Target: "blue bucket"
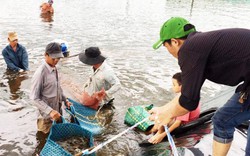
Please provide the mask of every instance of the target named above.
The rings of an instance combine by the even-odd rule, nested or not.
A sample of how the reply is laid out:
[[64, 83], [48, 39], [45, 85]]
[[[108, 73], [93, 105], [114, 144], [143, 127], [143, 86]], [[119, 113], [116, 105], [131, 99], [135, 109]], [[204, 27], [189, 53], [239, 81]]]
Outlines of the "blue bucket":
[[[89, 139], [89, 147], [93, 147], [94, 146], [94, 142], [92, 133], [87, 130], [82, 128], [82, 127], [77, 124], [73, 123], [68, 123], [63, 117], [63, 123], [56, 123], [54, 120], [50, 130], [50, 134], [49, 135], [46, 143], [44, 147], [40, 153], [40, 156], [73, 156], [69, 152], [65, 150], [58, 144], [55, 142], [64, 139], [71, 138], [69, 137], [77, 136], [84, 137]], [[93, 154], [90, 154], [90, 156], [95, 156], [94, 152]]]

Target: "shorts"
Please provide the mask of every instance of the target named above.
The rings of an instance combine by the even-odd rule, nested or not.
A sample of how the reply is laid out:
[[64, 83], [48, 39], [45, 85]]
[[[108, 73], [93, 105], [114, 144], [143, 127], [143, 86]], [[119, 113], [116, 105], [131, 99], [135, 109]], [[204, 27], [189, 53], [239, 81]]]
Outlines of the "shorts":
[[50, 119], [46, 119], [40, 118], [38, 119], [37, 120], [37, 127], [38, 131], [40, 131], [46, 134], [47, 132], [48, 134], [52, 125], [52, 121]]
[[[214, 127], [214, 137], [213, 139], [218, 142], [226, 144], [232, 142], [235, 129], [235, 127], [246, 121], [250, 119], [250, 109], [249, 111], [250, 103], [250, 97], [243, 103], [238, 102], [240, 95], [239, 93], [235, 93], [226, 103], [226, 104], [219, 109], [217, 111], [213, 117], [212, 119]], [[248, 141], [249, 143], [249, 138]]]

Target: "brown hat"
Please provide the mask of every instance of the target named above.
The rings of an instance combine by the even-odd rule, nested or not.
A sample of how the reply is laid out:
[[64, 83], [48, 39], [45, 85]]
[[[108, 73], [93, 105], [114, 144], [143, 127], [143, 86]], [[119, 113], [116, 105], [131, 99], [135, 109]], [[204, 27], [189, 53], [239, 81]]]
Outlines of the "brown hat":
[[60, 44], [56, 42], [52, 42], [47, 45], [45, 50], [51, 58], [61, 58], [65, 57], [63, 56]]
[[79, 60], [84, 63], [88, 65], [93, 65], [101, 63], [107, 58], [102, 55], [101, 56], [101, 52], [98, 47], [90, 47], [86, 49], [85, 52], [80, 53], [79, 56]]
[[18, 38], [17, 33], [13, 31], [12, 32], [8, 32], [8, 39], [11, 41], [17, 40]]

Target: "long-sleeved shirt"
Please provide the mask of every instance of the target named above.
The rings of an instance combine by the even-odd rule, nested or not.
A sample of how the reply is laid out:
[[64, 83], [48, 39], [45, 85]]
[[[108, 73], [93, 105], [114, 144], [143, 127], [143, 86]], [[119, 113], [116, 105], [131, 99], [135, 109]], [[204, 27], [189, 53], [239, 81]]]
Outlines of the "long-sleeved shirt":
[[21, 69], [25, 70], [29, 70], [28, 54], [27, 53], [26, 49], [22, 45], [18, 43], [17, 46], [16, 52], [12, 49], [10, 45], [8, 45], [3, 49], [2, 54], [7, 65], [7, 68], [14, 71], [19, 71]]
[[189, 110], [194, 110], [198, 105], [200, 98], [200, 90], [203, 84], [206, 79], [216, 83], [221, 84], [232, 86], [235, 86], [243, 82], [238, 88], [236, 92], [243, 91], [250, 93], [250, 30], [246, 29], [235, 28], [233, 29], [227, 29], [207, 32], [201, 33], [199, 32], [195, 33], [191, 33], [185, 41], [178, 53], [178, 62], [182, 72], [182, 89], [181, 94], [179, 101], [180, 105]]
[[122, 87], [118, 78], [115, 74], [112, 68], [108, 65], [106, 61], [104, 61], [100, 67], [94, 71], [93, 75], [91, 76], [90, 77], [84, 85], [84, 91], [88, 92], [89, 95], [91, 95], [96, 92], [102, 90], [100, 89], [104, 88], [106, 93], [106, 97], [104, 99], [105, 104], [107, 102], [113, 98], [115, 93]]
[[63, 93], [58, 76], [56, 68], [53, 68], [49, 66], [45, 61], [41, 66], [37, 69], [32, 78], [32, 83], [30, 97], [34, 102], [35, 106], [39, 109], [40, 114], [39, 114], [38, 118], [42, 118], [46, 119], [50, 118], [49, 113], [53, 110], [55, 110], [61, 113], [61, 107], [62, 101], [65, 101], [66, 99]]

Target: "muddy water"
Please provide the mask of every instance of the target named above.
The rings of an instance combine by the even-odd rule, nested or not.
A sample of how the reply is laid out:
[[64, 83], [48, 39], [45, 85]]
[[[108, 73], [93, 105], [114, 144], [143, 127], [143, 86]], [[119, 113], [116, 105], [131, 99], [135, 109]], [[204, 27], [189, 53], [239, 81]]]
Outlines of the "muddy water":
[[[173, 97], [171, 90], [171, 77], [174, 73], [179, 71], [177, 61], [170, 56], [163, 47], [155, 53], [151, 47], [158, 37], [160, 27], [164, 21], [172, 16], [182, 16], [190, 20], [201, 31], [213, 30], [222, 28], [237, 27], [250, 28], [249, 16], [250, 12], [250, 2], [243, 0], [211, 0], [205, 1], [187, 0], [146, 0], [142, 1], [136, 0], [111, 0], [107, 1], [95, 0], [76, 0], [72, 1], [66, 0], [54, 1], [55, 14], [51, 16], [47, 15], [40, 16], [39, 7], [43, 0], [27, 0], [23, 1], [13, 0], [3, 0], [0, 9], [0, 50], [7, 45], [7, 32], [11, 30], [17, 31], [19, 35], [19, 42], [25, 46], [29, 54], [30, 71], [25, 74], [18, 74], [6, 72], [6, 65], [1, 55], [0, 58], [0, 155], [8, 155], [12, 156], [21, 155], [35, 155], [36, 151], [41, 150], [44, 139], [36, 131], [36, 109], [32, 104], [28, 97], [30, 90], [30, 80], [34, 72], [41, 63], [45, 47], [49, 42], [55, 39], [62, 39], [68, 42], [71, 55], [77, 54], [86, 47], [93, 46], [99, 46], [102, 52], [108, 57], [108, 61], [114, 69], [122, 84], [123, 88], [115, 100], [116, 111], [112, 123], [102, 135], [95, 138], [97, 144], [113, 137], [128, 127], [123, 123], [125, 112], [130, 105], [149, 104], [162, 105]], [[160, 155], [158, 151], [166, 150], [165, 144], [149, 149], [140, 148], [137, 143], [147, 137], [135, 131], [132, 131], [99, 150], [98, 155], [149, 155], [151, 151], [155, 155]], [[67, 96], [75, 98], [75, 94], [81, 90], [81, 86], [91, 72], [91, 68], [79, 62], [77, 56], [69, 59], [62, 60], [58, 65], [63, 87]], [[212, 97], [229, 93], [232, 89], [206, 81], [202, 89], [202, 109], [223, 105], [221, 101], [213, 101], [208, 103]], [[206, 155], [211, 154], [211, 148], [203, 148], [211, 146], [211, 135], [204, 135], [205, 141], [209, 144], [198, 144], [197, 148]], [[244, 155], [244, 144], [240, 148], [238, 144], [229, 155]], [[245, 142], [245, 137], [238, 133], [237, 141]], [[186, 154], [192, 155], [191, 150], [186, 150]]]

